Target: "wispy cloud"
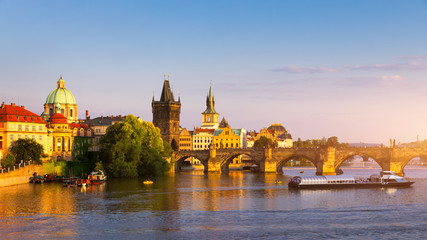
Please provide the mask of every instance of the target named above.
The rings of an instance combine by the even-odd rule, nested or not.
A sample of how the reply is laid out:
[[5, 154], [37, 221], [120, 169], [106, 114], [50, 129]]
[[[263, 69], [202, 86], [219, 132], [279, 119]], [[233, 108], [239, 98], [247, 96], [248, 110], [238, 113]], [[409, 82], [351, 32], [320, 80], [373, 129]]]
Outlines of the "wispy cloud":
[[385, 87], [394, 87], [398, 85], [402, 82], [403, 82], [404, 78], [399, 75], [384, 75], [382, 76], [352, 77], [346, 78], [344, 82], [343, 80], [340, 85], [346, 86], [359, 87], [372, 87], [376, 86]]
[[420, 63], [416, 62], [410, 62], [408, 63], [387, 64], [377, 64], [359, 65], [347, 67], [350, 69], [353, 70], [399, 70], [404, 71], [423, 70], [427, 70], [427, 64]]
[[405, 56], [401, 57], [401, 59], [414, 60], [422, 60], [427, 59], [427, 55], [414, 55], [410, 56]]
[[293, 65], [289, 66], [287, 66], [280, 68], [272, 69], [272, 71], [279, 72], [283, 72], [301, 74], [305, 74], [324, 73], [329, 73], [336, 72], [336, 69], [331, 68], [311, 67], [301, 67]]

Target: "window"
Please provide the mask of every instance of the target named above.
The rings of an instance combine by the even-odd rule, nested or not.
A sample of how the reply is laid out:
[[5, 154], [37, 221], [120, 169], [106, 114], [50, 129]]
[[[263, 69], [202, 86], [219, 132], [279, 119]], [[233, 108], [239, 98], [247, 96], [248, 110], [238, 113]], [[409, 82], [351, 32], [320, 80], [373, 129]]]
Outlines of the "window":
[[18, 130], [21, 131], [22, 131], [22, 125], [18, 125]]
[[39, 126], [39, 131], [43, 131], [43, 126]]
[[70, 109], [70, 116], [73, 117], [73, 109]]
[[36, 135], [32, 135], [32, 139], [35, 140], [36, 139]]
[[39, 141], [42, 141], [43, 140], [43, 136], [41, 135], [39, 135]]
[[30, 137], [27, 135], [25, 135], [25, 139], [28, 139]]
[[18, 134], [18, 139], [21, 139], [22, 135], [21, 137], [21, 134]]
[[80, 129], [80, 136], [84, 136], [84, 129], [82, 129], [84, 128]]
[[10, 140], [14, 140], [14, 134], [10, 134]]
[[29, 131], [29, 126], [27, 125], [25, 125], [25, 131]]
[[57, 151], [61, 151], [61, 140], [59, 137], [57, 140]]
[[36, 131], [36, 126], [34, 124], [32, 127], [32, 131]]

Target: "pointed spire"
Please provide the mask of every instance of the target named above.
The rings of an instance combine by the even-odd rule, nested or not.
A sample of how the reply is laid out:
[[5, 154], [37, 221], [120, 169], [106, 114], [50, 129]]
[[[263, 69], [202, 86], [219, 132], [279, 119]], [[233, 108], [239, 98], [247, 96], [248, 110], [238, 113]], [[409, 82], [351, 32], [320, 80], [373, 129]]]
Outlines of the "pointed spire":
[[174, 97], [170, 87], [169, 80], [164, 80], [164, 83], [161, 96], [160, 101], [165, 102], [170, 101], [175, 102]]
[[212, 88], [212, 82], [211, 80], [209, 92], [207, 97], [206, 102], [207, 107], [205, 111], [203, 112], [206, 113], [215, 113], [213, 114], [217, 113], [214, 108], [215, 104], [214, 95], [213, 97]]

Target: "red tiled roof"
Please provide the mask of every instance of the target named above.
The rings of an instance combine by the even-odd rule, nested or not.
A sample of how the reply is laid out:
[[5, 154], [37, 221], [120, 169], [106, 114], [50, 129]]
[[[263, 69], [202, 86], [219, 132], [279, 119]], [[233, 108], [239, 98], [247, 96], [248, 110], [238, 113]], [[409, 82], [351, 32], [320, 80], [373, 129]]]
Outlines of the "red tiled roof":
[[203, 132], [212, 133], [213, 134], [215, 130], [213, 129], [208, 129], [196, 128], [194, 131], [194, 133], [199, 133]]
[[63, 115], [59, 113], [55, 113], [55, 114], [51, 116], [49, 120], [51, 124], [52, 123], [68, 123], [67, 118]]
[[76, 129], [84, 128], [82, 129], [87, 129], [90, 127], [86, 124], [76, 123], [71, 123], [70, 126], [71, 129], [78, 128]]
[[38, 115], [25, 109], [23, 106], [17, 106], [13, 103], [9, 105], [2, 104], [0, 110], [0, 122], [20, 122], [39, 123], [45, 123], [45, 121]]

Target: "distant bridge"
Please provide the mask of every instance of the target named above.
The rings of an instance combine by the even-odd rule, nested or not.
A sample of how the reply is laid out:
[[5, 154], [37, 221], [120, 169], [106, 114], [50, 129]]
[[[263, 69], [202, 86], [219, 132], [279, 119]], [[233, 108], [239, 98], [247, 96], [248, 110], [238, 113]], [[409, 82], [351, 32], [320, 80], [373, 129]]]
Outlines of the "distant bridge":
[[316, 169], [316, 175], [336, 175], [339, 168], [342, 163], [354, 156], [359, 156], [365, 159], [372, 158], [385, 171], [393, 171], [400, 176], [404, 175], [404, 168], [411, 159], [427, 155], [427, 149], [421, 147], [417, 148], [410, 147], [406, 148], [402, 148], [392, 147], [388, 148], [384, 147], [358, 148], [359, 147], [341, 148], [326, 147], [320, 148], [274, 148], [254, 149], [250, 148], [246, 149], [216, 149], [213, 147], [208, 150], [190, 150], [174, 151], [172, 159], [172, 171], [179, 171], [180, 167], [186, 158], [193, 157], [201, 161], [204, 166], [204, 172], [229, 172], [229, 165], [233, 159], [239, 156], [247, 156], [259, 167], [261, 172], [270, 172], [283, 173], [282, 167], [290, 160], [304, 158], [312, 162]]

